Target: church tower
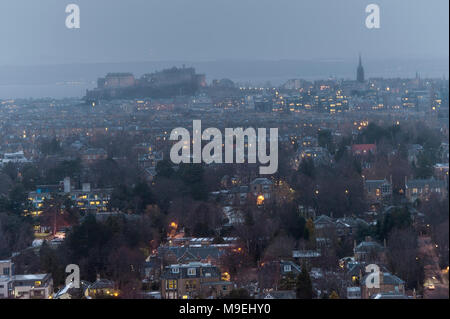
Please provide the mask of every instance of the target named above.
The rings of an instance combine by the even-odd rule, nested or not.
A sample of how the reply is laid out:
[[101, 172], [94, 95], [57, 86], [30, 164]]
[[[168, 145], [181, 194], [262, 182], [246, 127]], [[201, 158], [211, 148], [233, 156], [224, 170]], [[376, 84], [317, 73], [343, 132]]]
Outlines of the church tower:
[[357, 70], [357, 81], [361, 83], [364, 82], [364, 69], [362, 65], [361, 54], [359, 56], [359, 64]]

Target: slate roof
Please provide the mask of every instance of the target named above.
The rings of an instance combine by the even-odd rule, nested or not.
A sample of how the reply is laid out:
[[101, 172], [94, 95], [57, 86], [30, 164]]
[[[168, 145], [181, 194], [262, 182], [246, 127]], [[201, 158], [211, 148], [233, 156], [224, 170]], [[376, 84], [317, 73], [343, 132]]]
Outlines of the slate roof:
[[370, 298], [373, 299], [409, 299], [406, 295], [400, 294], [391, 292], [393, 293], [379, 293], [371, 296]]
[[113, 288], [114, 286], [114, 282], [110, 280], [101, 278], [102, 279], [98, 279], [87, 288], [92, 289], [98, 289]]
[[374, 241], [363, 241], [355, 248], [355, 252], [362, 252], [379, 251], [383, 251], [384, 249], [384, 247], [378, 243]]
[[223, 251], [219, 250], [217, 247], [211, 246], [192, 247], [188, 247], [184, 246], [180, 247], [174, 246], [176, 247], [158, 247], [158, 255], [161, 256], [171, 253], [174, 254], [177, 260], [184, 256], [188, 254], [193, 256], [199, 259], [206, 259], [209, 257], [216, 259], [220, 258], [223, 254]]
[[[164, 269], [162, 276], [161, 274], [161, 279], [178, 279], [199, 278], [217, 278], [221, 276], [219, 269], [215, 266], [210, 265], [212, 264], [206, 264], [195, 262], [197, 263], [181, 264], [176, 264], [168, 266]], [[195, 268], [196, 270], [195, 275], [189, 275], [187, 270], [191, 268]], [[176, 272], [174, 272], [174, 268], [179, 270]]]
[[[384, 284], [397, 286], [398, 285], [403, 285], [405, 282], [403, 280], [396, 276], [388, 272], [383, 272], [383, 282]], [[365, 285], [366, 279], [369, 274], [367, 274], [363, 277], [362, 284], [363, 285]]]
[[261, 295], [260, 295], [259, 299], [296, 299], [296, 295], [295, 291], [287, 290], [280, 290], [278, 291], [273, 291], [265, 293], [264, 293]]

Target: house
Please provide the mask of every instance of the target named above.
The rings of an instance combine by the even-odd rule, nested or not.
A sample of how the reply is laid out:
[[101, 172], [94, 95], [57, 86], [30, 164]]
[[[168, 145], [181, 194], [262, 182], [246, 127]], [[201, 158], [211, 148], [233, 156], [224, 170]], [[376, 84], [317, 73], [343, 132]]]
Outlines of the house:
[[375, 241], [368, 235], [360, 244], [356, 246], [356, 242], [355, 241], [354, 253], [355, 261], [368, 264], [373, 263], [380, 264], [384, 264], [386, 260], [386, 248]]
[[81, 189], [74, 189], [73, 185], [70, 178], [66, 177], [59, 185], [43, 185], [37, 186], [35, 191], [29, 193], [28, 198], [33, 206], [32, 215], [40, 215], [41, 212], [44, 205], [44, 201], [52, 199], [54, 193], [68, 198], [72, 200], [76, 207], [83, 211], [96, 212], [107, 212], [110, 198], [113, 189], [108, 188], [100, 189], [92, 189], [90, 183], [83, 183]]
[[242, 212], [229, 206], [225, 206], [224, 208], [223, 206], [223, 212], [224, 216], [227, 220], [228, 221], [226, 225], [223, 226], [230, 226], [242, 224], [244, 223], [244, 217]]
[[0, 167], [4, 165], [4, 164], [11, 163], [20, 164], [29, 163], [30, 161], [25, 156], [23, 151], [18, 151], [20, 152], [10, 153], [5, 153], [3, 159], [0, 159]]
[[255, 201], [256, 205], [260, 206], [267, 202], [272, 200], [273, 188], [273, 182], [267, 178], [256, 178], [250, 183], [249, 190], [252, 196]]
[[359, 228], [369, 226], [367, 222], [364, 220], [359, 218], [347, 217], [342, 217], [344, 218], [340, 218], [336, 219], [335, 225], [336, 231], [337, 236], [342, 237], [351, 237], [355, 235]]
[[392, 183], [385, 179], [380, 180], [364, 180], [364, 187], [368, 200], [372, 203], [381, 203], [390, 201], [392, 197]]
[[207, 296], [207, 298], [212, 299], [222, 298], [230, 293], [234, 286], [232, 282], [228, 281], [220, 280], [222, 281], [210, 282], [204, 282], [200, 284], [201, 286], [201, 291], [203, 296]]
[[13, 282], [10, 276], [2, 275], [0, 275], [0, 299], [5, 299], [12, 298], [13, 296]]
[[16, 299], [49, 299], [53, 294], [53, 280], [51, 274], [29, 274], [25, 275], [16, 275], [12, 277], [13, 283], [13, 294]]
[[163, 299], [172, 299], [206, 297], [222, 297], [228, 295], [233, 288], [231, 282], [222, 280], [222, 275], [219, 268], [208, 263], [192, 262], [185, 264], [173, 264], [166, 267], [165, 268], [161, 276], [161, 294]]
[[229, 191], [227, 204], [234, 206], [239, 206], [246, 205], [248, 202], [248, 198], [249, 190], [248, 186], [235, 186]]
[[359, 287], [347, 287], [347, 299], [361, 299], [361, 288]]
[[405, 184], [405, 196], [411, 203], [419, 199], [423, 201], [427, 201], [433, 193], [443, 198], [447, 195], [447, 185], [446, 181], [442, 180], [438, 180], [433, 177], [429, 179], [420, 179], [410, 180], [406, 179]]
[[81, 157], [82, 161], [88, 164], [90, 164], [100, 160], [103, 160], [107, 158], [107, 152], [102, 148], [90, 148], [82, 152]]
[[379, 294], [386, 294], [386, 293], [398, 295], [405, 295], [405, 282], [398, 277], [388, 272], [380, 271], [379, 274], [379, 287], [371, 287], [372, 285], [368, 286], [367, 283], [370, 282], [370, 278], [368, 279], [369, 274], [366, 275], [361, 282], [361, 299], [369, 299], [373, 296]]
[[449, 163], [438, 163], [434, 165], [434, 177], [441, 180], [447, 180], [448, 183], [449, 171]]
[[329, 152], [326, 148], [320, 147], [300, 147], [297, 153], [296, 159], [296, 163], [299, 165], [300, 164], [302, 160], [306, 160], [309, 159], [313, 160], [314, 164], [318, 165], [322, 164], [323, 165], [327, 165], [331, 164], [332, 160], [332, 158]]
[[97, 276], [97, 280], [93, 283], [89, 285], [85, 291], [85, 297], [91, 299], [107, 297], [117, 297], [121, 294], [120, 293], [118, 289], [116, 289], [114, 282], [110, 280], [102, 278], [99, 277], [101, 276]]
[[292, 261], [281, 260], [280, 263], [280, 274], [282, 278], [283, 278], [290, 275], [296, 276], [300, 274], [301, 272], [301, 267]]
[[294, 262], [289, 260], [274, 260], [272, 261], [268, 261], [261, 263], [261, 266], [258, 271], [258, 280], [260, 289], [267, 289], [278, 290], [279, 283], [284, 279], [291, 278], [296, 278], [301, 272], [301, 267]]
[[150, 281], [154, 281], [159, 280], [161, 273], [162, 266], [160, 258], [156, 256], [149, 256], [145, 261], [143, 267], [143, 275], [146, 280]]
[[299, 141], [299, 146], [302, 147], [317, 147], [318, 145], [318, 141], [316, 137], [308, 136], [306, 136]]
[[139, 154], [138, 159], [138, 163], [139, 167], [143, 168], [143, 169], [151, 167], [155, 168], [157, 167], [157, 163], [163, 160], [164, 159], [163, 154], [163, 152], [152, 151], [154, 152], [152, 152], [147, 153], [143, 154]]
[[374, 144], [355, 144], [351, 146], [351, 150], [353, 155], [364, 156], [371, 154], [375, 154], [376, 152], [376, 145]]
[[312, 250], [293, 250], [292, 255], [292, 256], [298, 264], [310, 266], [315, 266], [318, 260], [321, 256], [321, 252], [320, 251]]
[[14, 275], [14, 263], [12, 262], [13, 261], [9, 259], [7, 260], [0, 260], [0, 277], [1, 275], [10, 277]]
[[321, 237], [323, 236], [326, 237], [330, 236], [334, 231], [336, 226], [334, 221], [331, 217], [324, 215], [319, 215], [314, 221], [314, 228], [316, 232], [316, 236]]

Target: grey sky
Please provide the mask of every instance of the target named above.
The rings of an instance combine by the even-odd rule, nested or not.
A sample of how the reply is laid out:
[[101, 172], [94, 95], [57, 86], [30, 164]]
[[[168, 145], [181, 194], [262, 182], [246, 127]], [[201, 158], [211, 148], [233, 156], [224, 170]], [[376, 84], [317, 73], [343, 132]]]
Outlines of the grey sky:
[[[15, 65], [75, 63], [177, 60], [199, 61], [229, 59], [351, 59], [361, 50], [366, 60], [374, 59], [423, 58], [448, 58], [449, 38], [449, 0], [226, 0], [0, 0], [0, 65]], [[375, 2], [381, 6], [381, 30], [370, 30], [365, 27], [365, 6]], [[79, 4], [81, 11], [81, 30], [70, 30], [65, 27], [65, 6], [70, 3]]]

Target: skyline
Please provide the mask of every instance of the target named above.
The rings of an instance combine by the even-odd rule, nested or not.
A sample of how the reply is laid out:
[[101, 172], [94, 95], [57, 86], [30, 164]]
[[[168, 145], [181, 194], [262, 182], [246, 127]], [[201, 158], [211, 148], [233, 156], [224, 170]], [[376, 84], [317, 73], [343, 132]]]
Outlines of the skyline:
[[[205, 74], [208, 84], [214, 79], [228, 78], [237, 83], [249, 83], [253, 85], [264, 85], [268, 82], [276, 86], [280, 85], [290, 79], [321, 80], [330, 78], [350, 80], [356, 80], [356, 70], [358, 63], [358, 54], [353, 59], [337, 60], [269, 60], [261, 61], [229, 60], [202, 62], [176, 61], [146, 62], [73, 64], [30, 66], [0, 66], [0, 99], [11, 98], [47, 98], [82, 97], [87, 89], [95, 88], [97, 78], [101, 77], [110, 72], [130, 72], [139, 77], [146, 73], [182, 65], [195, 68], [201, 73]], [[367, 60], [363, 54], [362, 59], [367, 79], [374, 78], [414, 78], [417, 72], [422, 78], [448, 78], [448, 60]]]

